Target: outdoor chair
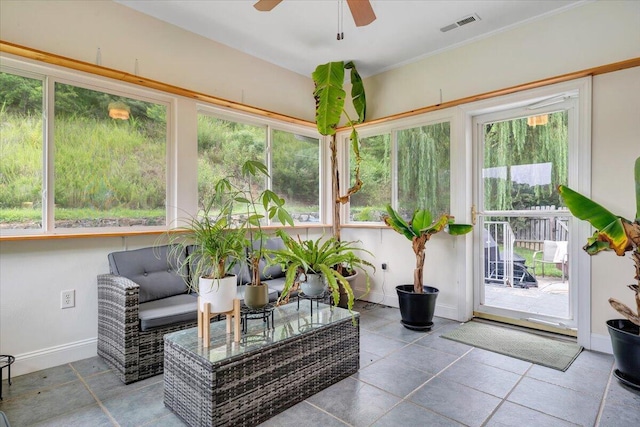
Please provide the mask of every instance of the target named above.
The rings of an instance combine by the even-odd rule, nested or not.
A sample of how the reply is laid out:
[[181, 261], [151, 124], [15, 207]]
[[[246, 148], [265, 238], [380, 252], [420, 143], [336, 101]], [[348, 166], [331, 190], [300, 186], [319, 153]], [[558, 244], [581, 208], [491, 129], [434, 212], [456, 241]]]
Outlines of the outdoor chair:
[[532, 260], [533, 262], [533, 271], [536, 275], [538, 263], [539, 265], [540, 263], [542, 276], [545, 276], [545, 264], [552, 264], [562, 271], [562, 282], [565, 282], [566, 278], [568, 259], [568, 241], [553, 241], [545, 240], [543, 243], [543, 250], [534, 252]]

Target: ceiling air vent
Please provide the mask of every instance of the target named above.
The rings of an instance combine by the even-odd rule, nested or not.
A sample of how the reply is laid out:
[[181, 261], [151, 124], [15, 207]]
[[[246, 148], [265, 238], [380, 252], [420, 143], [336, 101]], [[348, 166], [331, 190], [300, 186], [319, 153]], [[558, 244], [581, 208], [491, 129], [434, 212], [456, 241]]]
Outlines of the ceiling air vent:
[[446, 32], [467, 24], [468, 24], [481, 20], [481, 19], [477, 14], [473, 14], [459, 20], [440, 29], [441, 32]]

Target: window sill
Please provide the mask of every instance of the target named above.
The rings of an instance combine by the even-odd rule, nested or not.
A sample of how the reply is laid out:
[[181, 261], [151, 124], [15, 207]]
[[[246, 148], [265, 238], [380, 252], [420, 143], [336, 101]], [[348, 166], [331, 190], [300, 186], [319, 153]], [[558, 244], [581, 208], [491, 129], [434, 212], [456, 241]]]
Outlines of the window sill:
[[[129, 237], [142, 236], [158, 236], [168, 232], [165, 230], [159, 230], [154, 230], [122, 231], [113, 230], [102, 232], [91, 231], [83, 233], [84, 232], [64, 233], [66, 232], [31, 234], [0, 235], [0, 242], [15, 241], [43, 240], [66, 239], [93, 238]], [[292, 229], [319, 229], [330, 228], [332, 225], [324, 224], [303, 225], [298, 224], [293, 227], [287, 227], [269, 226], [263, 227], [263, 230]]]

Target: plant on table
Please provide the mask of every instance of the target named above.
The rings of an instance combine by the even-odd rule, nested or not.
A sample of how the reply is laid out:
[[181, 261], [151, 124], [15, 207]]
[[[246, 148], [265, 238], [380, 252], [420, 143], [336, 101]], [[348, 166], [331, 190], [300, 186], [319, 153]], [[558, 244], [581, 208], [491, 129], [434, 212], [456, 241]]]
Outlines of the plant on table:
[[[241, 179], [225, 177], [217, 181], [214, 186], [214, 193], [202, 212], [197, 216], [188, 218], [185, 225], [171, 231], [171, 241], [174, 245], [174, 250], [179, 251], [189, 248], [185, 263], [189, 269], [180, 269], [189, 272], [191, 278], [201, 277], [214, 280], [218, 283], [238, 265], [248, 264], [252, 273], [250, 286], [260, 286], [259, 263], [264, 251], [263, 244], [267, 236], [263, 229], [263, 222], [266, 218], [279, 221], [283, 225], [293, 225], [293, 219], [284, 207], [285, 201], [275, 193], [268, 189], [259, 192], [254, 189], [258, 179], [269, 177], [265, 163], [257, 161], [247, 161], [241, 167]], [[190, 281], [192, 290], [203, 291], [195, 286], [195, 280]], [[268, 291], [265, 287], [265, 298]]]
[[284, 242], [284, 249], [266, 251], [270, 265], [280, 264], [285, 272], [285, 284], [279, 299], [279, 303], [287, 300], [297, 281], [305, 282], [313, 275], [321, 275], [321, 294], [326, 284], [331, 293], [334, 305], [338, 305], [340, 298], [340, 286], [348, 296], [347, 307], [351, 311], [354, 301], [354, 293], [345, 276], [335, 267], [339, 265], [347, 265], [351, 268], [358, 268], [364, 271], [366, 278], [366, 293], [370, 287], [370, 278], [366, 269], [370, 267], [375, 271], [373, 264], [357, 255], [356, 252], [362, 252], [372, 255], [369, 251], [356, 246], [356, 242], [346, 242], [337, 240], [334, 236], [327, 239], [319, 238], [315, 240], [303, 240], [298, 236], [296, 240], [281, 230], [275, 232]]

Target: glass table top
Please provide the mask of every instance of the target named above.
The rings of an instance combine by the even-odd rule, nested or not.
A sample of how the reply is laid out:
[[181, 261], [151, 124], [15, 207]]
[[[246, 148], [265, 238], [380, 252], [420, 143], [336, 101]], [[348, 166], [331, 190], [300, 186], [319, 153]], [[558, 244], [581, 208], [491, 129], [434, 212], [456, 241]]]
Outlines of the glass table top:
[[313, 314], [311, 316], [310, 303], [317, 304], [313, 302], [300, 300], [299, 311], [296, 302], [274, 308], [274, 328], [268, 329], [267, 324], [260, 319], [249, 319], [247, 333], [242, 334], [239, 343], [233, 342], [233, 333], [226, 334], [226, 320], [210, 323], [210, 346], [206, 349], [202, 344], [202, 340], [197, 337], [197, 328], [192, 328], [165, 335], [165, 339], [176, 345], [213, 363], [224, 361], [259, 351], [263, 348], [295, 337], [305, 333], [343, 321], [356, 322], [359, 316], [358, 312], [348, 310], [319, 303], [317, 307], [313, 307]]

